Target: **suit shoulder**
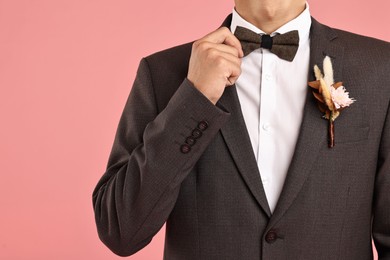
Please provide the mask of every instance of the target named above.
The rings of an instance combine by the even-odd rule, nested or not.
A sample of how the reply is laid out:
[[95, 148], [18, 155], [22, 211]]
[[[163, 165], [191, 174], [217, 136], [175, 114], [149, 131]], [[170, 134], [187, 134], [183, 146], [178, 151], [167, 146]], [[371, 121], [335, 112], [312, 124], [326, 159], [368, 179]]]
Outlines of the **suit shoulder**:
[[188, 67], [192, 46], [192, 42], [183, 44], [164, 50], [157, 52], [148, 56], [143, 59], [147, 65], [151, 75], [153, 75], [155, 83], [164, 81], [167, 79], [179, 78], [182, 79], [187, 75]]
[[338, 42], [338, 46], [342, 46], [344, 51], [344, 64], [345, 68], [344, 72], [351, 71], [357, 79], [357, 74], [361, 74], [365, 78], [361, 80], [366, 80], [371, 83], [371, 89], [374, 89], [375, 82], [380, 82], [376, 85], [380, 86], [377, 90], [384, 96], [389, 97], [390, 91], [389, 84], [390, 82], [388, 76], [390, 73], [390, 43], [382, 40], [354, 33], [339, 29], [332, 29], [338, 37], [333, 40]]
[[186, 77], [188, 72], [189, 61], [192, 47], [192, 43], [191, 42], [154, 53], [142, 59], [143, 67], [148, 71], [148, 77], [152, 85], [158, 107], [162, 110]]
[[372, 64], [372, 69], [380, 70], [382, 71], [389, 72], [390, 66], [390, 43], [383, 40], [378, 39], [335, 28], [328, 27], [332, 32], [335, 37], [334, 37], [333, 41], [344, 48], [344, 57], [348, 60], [355, 60], [357, 64]]
[[188, 62], [191, 54], [192, 44], [194, 42], [191, 42], [172, 47], [152, 54], [146, 57], [145, 58], [149, 64], [156, 64], [167, 63], [174, 62], [172, 63]]
[[386, 41], [379, 39], [354, 33], [347, 31], [339, 29], [333, 28], [333, 29], [336, 33], [340, 39], [347, 43], [350, 43], [350, 45], [354, 45], [360, 48], [364, 48], [365, 47], [371, 49], [377, 49], [381, 50], [390, 51], [390, 43]]
[[378, 39], [358, 34], [344, 30], [328, 26], [319, 22], [312, 17], [312, 28], [311, 33], [317, 36], [321, 37], [325, 34], [329, 41], [335, 41], [339, 43], [348, 50], [353, 52], [356, 51], [370, 53], [371, 51], [378, 52], [389, 54], [390, 50], [390, 43], [383, 40]]

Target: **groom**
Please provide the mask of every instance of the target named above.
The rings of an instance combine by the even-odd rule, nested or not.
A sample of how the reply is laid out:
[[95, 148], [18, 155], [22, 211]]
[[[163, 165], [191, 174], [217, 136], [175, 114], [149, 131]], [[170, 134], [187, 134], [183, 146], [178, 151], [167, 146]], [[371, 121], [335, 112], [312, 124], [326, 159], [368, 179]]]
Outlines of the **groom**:
[[[381, 260], [390, 258], [390, 44], [381, 41], [330, 28], [319, 23], [310, 17], [309, 9], [304, 0], [236, 0], [233, 14], [226, 19], [222, 27], [197, 41], [157, 53], [142, 60], [131, 92], [121, 118], [106, 171], [93, 192], [93, 201], [99, 237], [114, 253], [124, 256], [133, 254], [147, 245], [166, 222], [165, 260], [192, 260], [313, 259], [372, 259], [372, 237]], [[356, 101], [343, 109], [334, 123], [335, 147], [329, 148], [328, 121], [323, 118], [325, 110], [320, 111], [317, 100], [308, 86], [308, 81], [315, 81], [314, 64], [318, 66], [328, 81], [343, 82], [344, 89]], [[330, 57], [331, 65], [322, 66], [325, 56]], [[332, 106], [336, 106], [337, 97], [333, 96]]]

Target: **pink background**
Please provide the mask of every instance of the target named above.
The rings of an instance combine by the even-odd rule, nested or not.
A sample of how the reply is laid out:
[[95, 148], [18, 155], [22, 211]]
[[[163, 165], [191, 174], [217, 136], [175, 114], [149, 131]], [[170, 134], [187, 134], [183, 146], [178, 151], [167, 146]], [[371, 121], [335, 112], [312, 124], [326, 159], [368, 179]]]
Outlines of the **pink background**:
[[[133, 80], [140, 58], [159, 50], [195, 39], [217, 28], [233, 7], [233, 1], [215, 0], [184, 1], [180, 0], [152, 1], [119, 0], [115, 1], [101, 0], [0, 0], [0, 117], [2, 124], [0, 128], [0, 167], [1, 171], [0, 194], [0, 259], [10, 260], [29, 259], [83, 260], [118, 259], [98, 239], [95, 227], [91, 199], [92, 190], [104, 171], [118, 121]], [[310, 0], [311, 12], [318, 20], [333, 26], [390, 41], [390, 8], [388, 0], [355, 1], [339, 0]], [[162, 259], [163, 235], [161, 231], [147, 248], [135, 255], [132, 259]]]

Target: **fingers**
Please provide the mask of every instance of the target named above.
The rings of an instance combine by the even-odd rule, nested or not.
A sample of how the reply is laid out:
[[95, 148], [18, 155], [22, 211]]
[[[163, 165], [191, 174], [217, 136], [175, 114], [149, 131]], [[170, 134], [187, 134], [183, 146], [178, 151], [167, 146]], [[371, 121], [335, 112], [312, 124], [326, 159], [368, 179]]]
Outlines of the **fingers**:
[[237, 55], [237, 50], [234, 48], [226, 45], [218, 44], [207, 44], [207, 49], [202, 50], [207, 53], [206, 58], [209, 64], [213, 64], [218, 71], [223, 72], [222, 76], [228, 80], [225, 85], [233, 85], [237, 79], [241, 72], [241, 59]]
[[231, 85], [235, 84], [241, 73], [241, 66], [234, 62], [230, 62], [230, 67], [229, 65], [230, 71], [229, 76], [227, 76], [227, 80], [225, 85], [227, 86], [231, 86]]
[[223, 44], [218, 44], [210, 42], [202, 41], [203, 42], [199, 42], [197, 47], [202, 49], [203, 51], [214, 50], [219, 52], [223, 52], [234, 56], [236, 57], [240, 57], [240, 53], [239, 52], [236, 48]]
[[225, 86], [229, 86], [234, 84], [237, 80], [239, 76], [241, 73], [241, 59], [235, 56], [228, 53], [220, 52], [216, 52], [215, 54], [211, 55], [209, 55], [208, 59], [214, 66], [217, 71], [221, 72], [221, 76], [225, 81]]
[[238, 51], [238, 57], [243, 57], [243, 53], [240, 41], [235, 37], [227, 27], [221, 27], [215, 31], [205, 36], [202, 40], [213, 43], [220, 44], [224, 44], [230, 46], [234, 48]]
[[229, 76], [233, 76], [231, 74], [239, 75], [241, 71], [241, 59], [235, 56], [231, 55], [230, 54], [221, 52], [220, 54], [219, 52], [216, 62], [217, 66], [220, 66], [221, 68], [226, 67], [226, 68], [230, 68], [232, 69], [227, 71], [230, 73]]
[[217, 102], [222, 95], [226, 86], [234, 85], [241, 72], [241, 58], [243, 57], [243, 53], [240, 42], [238, 40], [227, 28], [221, 28], [194, 42], [192, 48], [187, 77], [190, 82], [205, 96], [214, 104]]

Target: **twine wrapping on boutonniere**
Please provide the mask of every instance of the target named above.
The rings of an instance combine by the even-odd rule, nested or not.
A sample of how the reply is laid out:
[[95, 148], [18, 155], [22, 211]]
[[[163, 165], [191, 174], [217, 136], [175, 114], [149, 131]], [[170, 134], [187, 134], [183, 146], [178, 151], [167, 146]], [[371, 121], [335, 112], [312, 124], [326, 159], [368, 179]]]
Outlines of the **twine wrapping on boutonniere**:
[[314, 70], [316, 81], [312, 81], [308, 83], [310, 87], [314, 89], [313, 94], [318, 102], [318, 106], [320, 111], [324, 113], [323, 117], [329, 121], [329, 146], [330, 148], [334, 147], [335, 143], [334, 122], [340, 114], [341, 111], [356, 101], [355, 99], [349, 97], [349, 92], [347, 92], [342, 82], [334, 82], [333, 73], [333, 68], [332, 63], [330, 57], [326, 56], [323, 62], [323, 74], [317, 65], [314, 66]]

